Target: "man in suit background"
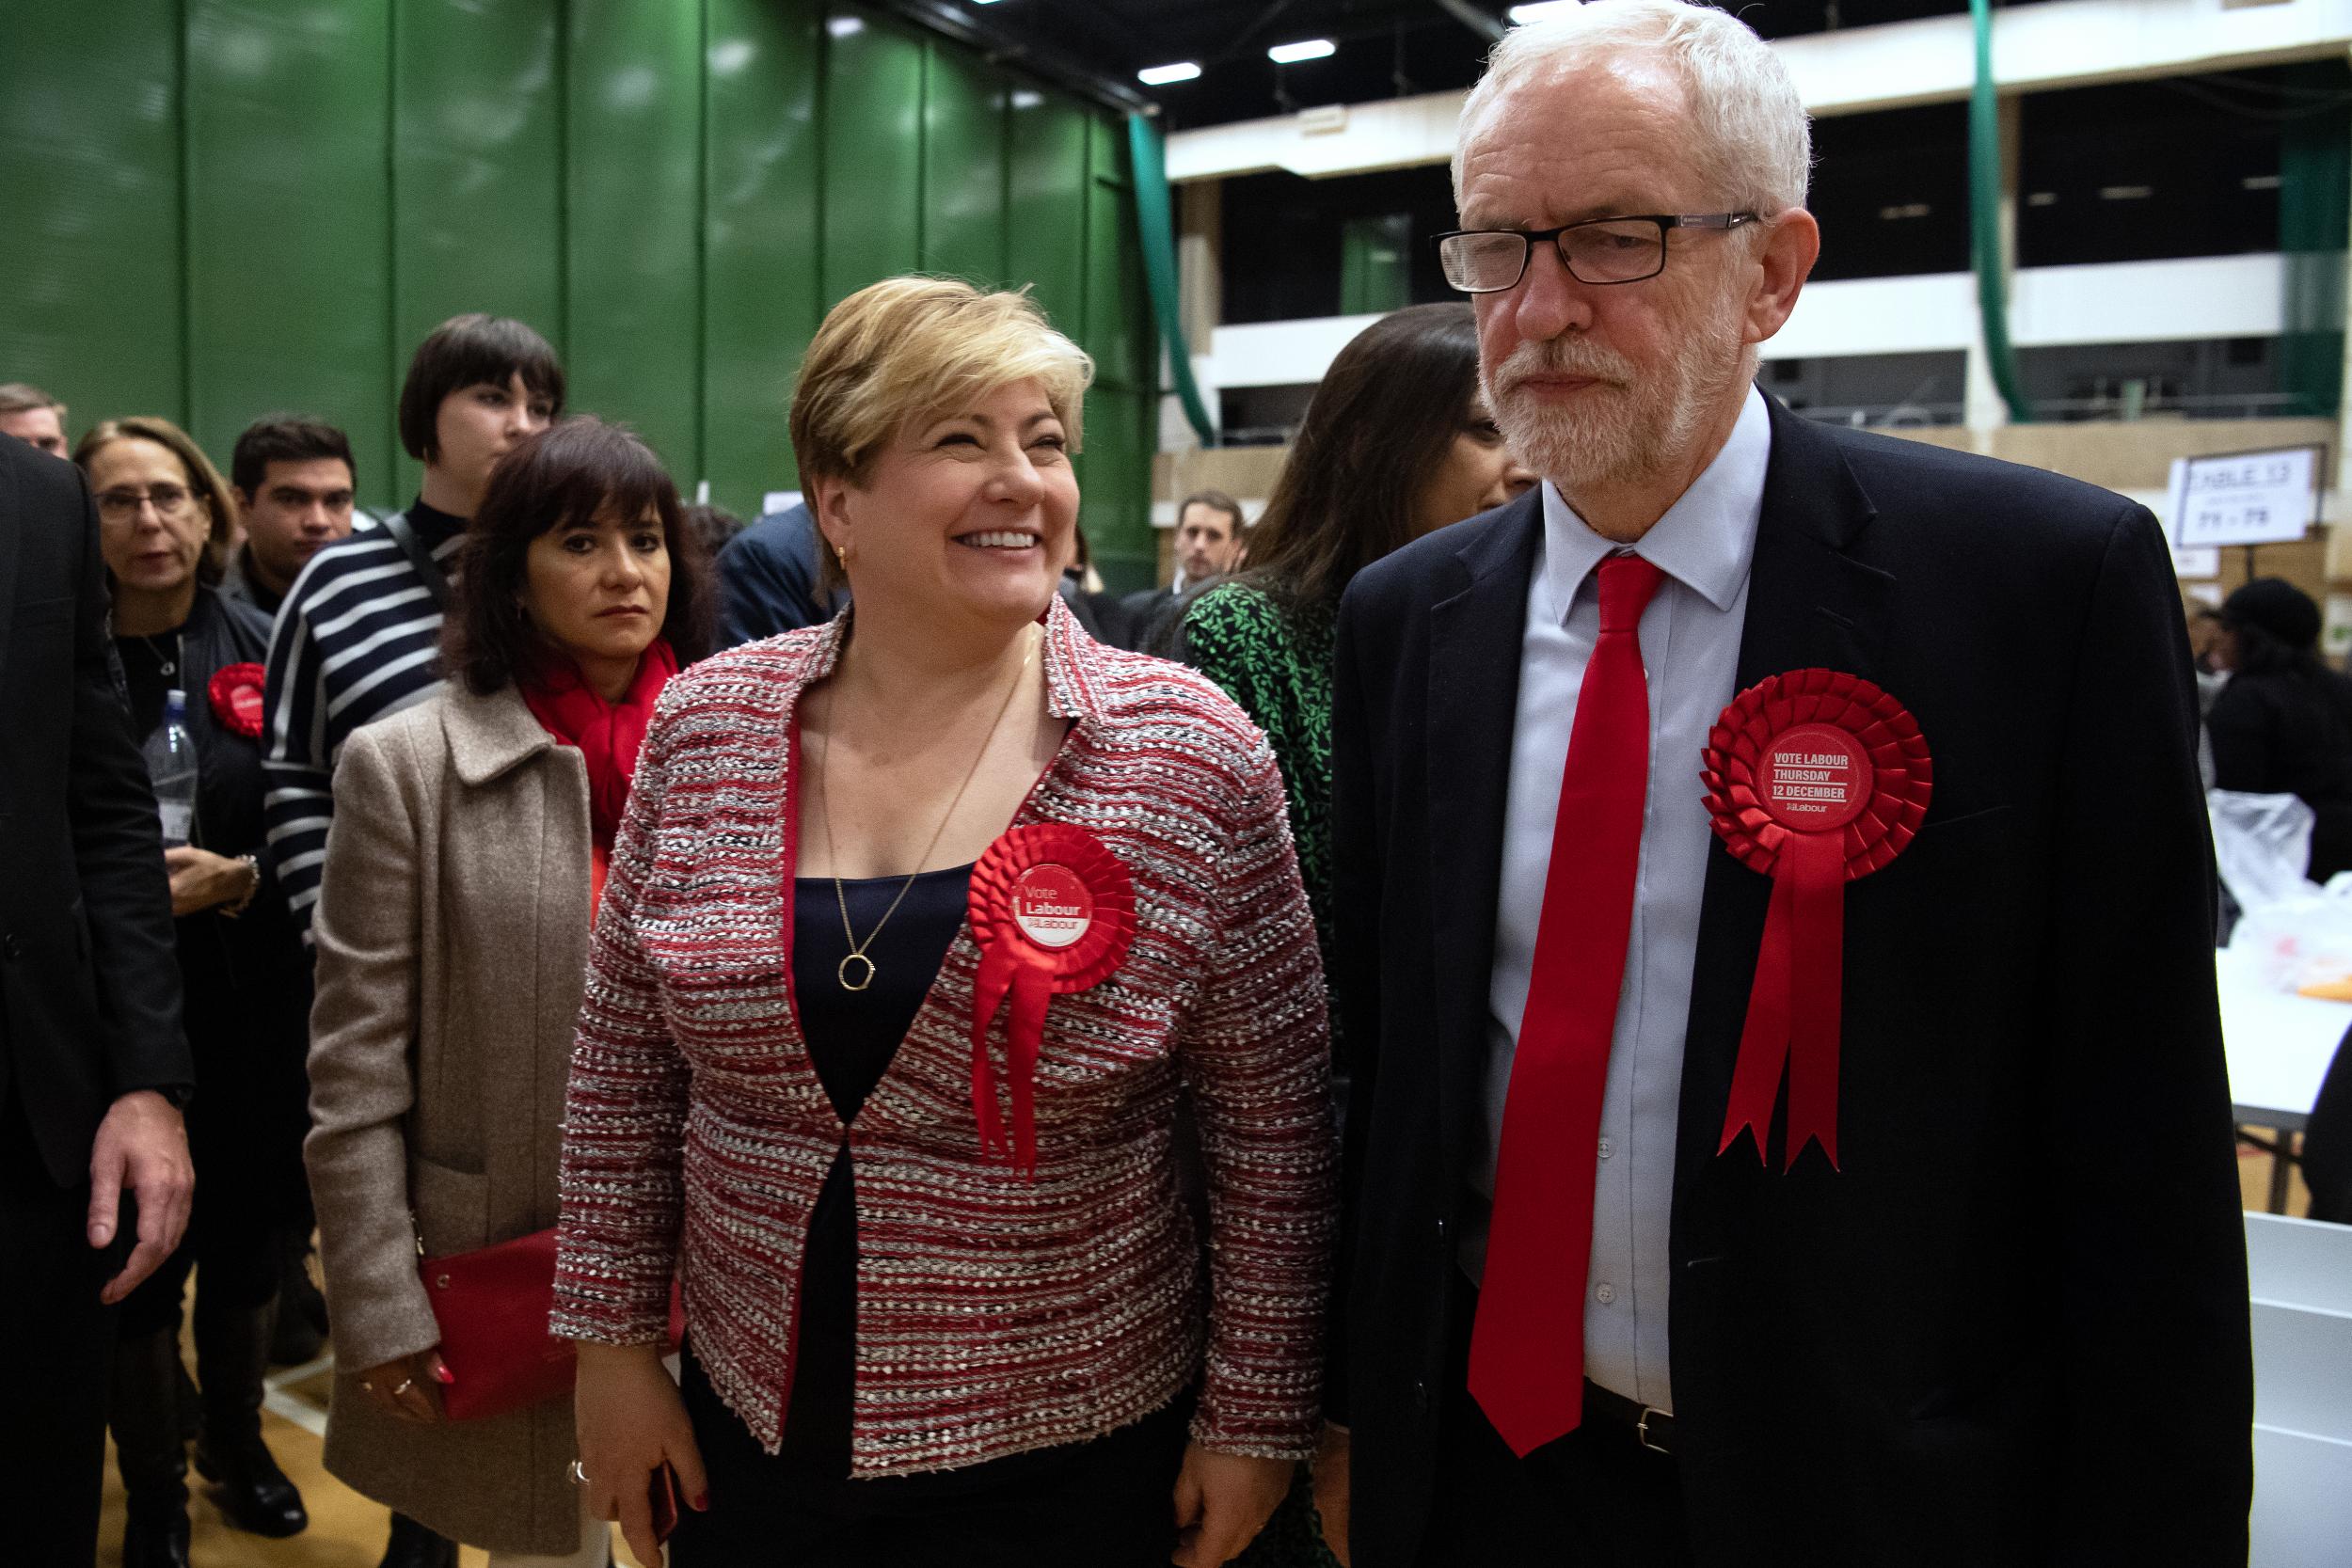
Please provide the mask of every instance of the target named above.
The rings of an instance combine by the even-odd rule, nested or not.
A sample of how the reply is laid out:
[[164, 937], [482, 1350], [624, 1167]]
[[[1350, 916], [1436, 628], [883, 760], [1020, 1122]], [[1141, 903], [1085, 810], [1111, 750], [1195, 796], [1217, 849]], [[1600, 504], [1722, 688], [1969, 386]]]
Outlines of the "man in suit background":
[[[1318, 1476], [1326, 1517], [1360, 1568], [1599, 1562], [1842, 1565], [2244, 1561], [2250, 1485], [2249, 1306], [2214, 982], [2210, 858], [2195, 759], [2196, 709], [2175, 588], [2153, 519], [2122, 499], [2053, 475], [1800, 420], [1753, 387], [1757, 347], [1787, 321], [1820, 247], [1804, 197], [1810, 141], [1799, 97], [1772, 52], [1727, 14], [1673, 0], [1614, 0], [1511, 33], [1465, 106], [1454, 176], [1464, 233], [1440, 242], [1449, 278], [1476, 296], [1486, 391], [1512, 447], [1546, 482], [1512, 504], [1417, 541], [1359, 575], [1341, 609], [1335, 689], [1335, 982], [1356, 1073], [1344, 1164], [1349, 1192], [1329, 1389], [1338, 1455]], [[1828, 1154], [1773, 1117], [1724, 1146], [1728, 1102], [1773, 884], [1717, 845], [1699, 773], [1711, 725], [1735, 694], [1783, 672], [1821, 667], [1879, 683], [1914, 715], [1932, 754], [1933, 798], [1915, 843], [1845, 889], [1841, 1041]]]
[[1175, 539], [1176, 572], [1171, 585], [1129, 594], [1120, 601], [1121, 646], [1162, 657], [1182, 657], [1181, 626], [1185, 609], [1202, 593], [1240, 568], [1246, 550], [1244, 514], [1240, 503], [1221, 491], [1206, 490], [1190, 495], [1179, 505]]
[[0, 1449], [13, 1549], [30, 1562], [87, 1565], [95, 1552], [112, 1307], [177, 1247], [187, 1218], [193, 1178], [180, 1111], [194, 1083], [179, 1016], [179, 977], [156, 808], [113, 670], [96, 514], [80, 469], [16, 440], [0, 440], [0, 1340], [12, 1348]]

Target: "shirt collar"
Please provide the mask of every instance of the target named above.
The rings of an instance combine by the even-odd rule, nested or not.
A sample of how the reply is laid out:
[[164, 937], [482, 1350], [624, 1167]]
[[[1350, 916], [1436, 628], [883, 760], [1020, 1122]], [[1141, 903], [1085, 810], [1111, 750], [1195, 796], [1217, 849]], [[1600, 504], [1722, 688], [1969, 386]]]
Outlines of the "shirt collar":
[[[1770, 412], [1761, 392], [1751, 386], [1732, 433], [1708, 466], [1632, 549], [1724, 612], [1735, 605], [1751, 569], [1771, 450]], [[1565, 501], [1552, 481], [1542, 483], [1543, 558], [1538, 567], [1546, 599], [1543, 611], [1564, 625], [1581, 584], [1601, 560], [1622, 546], [1594, 532]]]

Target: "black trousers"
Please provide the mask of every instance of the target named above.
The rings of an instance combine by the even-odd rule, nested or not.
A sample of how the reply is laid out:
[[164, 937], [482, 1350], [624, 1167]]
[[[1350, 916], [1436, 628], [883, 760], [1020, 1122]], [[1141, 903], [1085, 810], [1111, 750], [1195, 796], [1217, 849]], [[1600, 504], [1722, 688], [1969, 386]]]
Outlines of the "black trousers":
[[1185, 1399], [1113, 1433], [1052, 1456], [1055, 1463], [1013, 1466], [1001, 1483], [961, 1489], [944, 1476], [940, 1484], [898, 1485], [897, 1478], [865, 1482], [813, 1475], [768, 1453], [720, 1400], [691, 1354], [684, 1359], [683, 1395], [708, 1477], [709, 1513], [685, 1511], [668, 1549], [671, 1568], [1166, 1568], [1175, 1544], [1171, 1493], [1185, 1444], [1191, 1402]]
[[116, 1313], [100, 1304], [100, 1290], [127, 1255], [126, 1245], [93, 1250], [86, 1240], [87, 1187], [58, 1188], [39, 1160], [21, 1109], [11, 1097], [0, 1106], [0, 1342], [12, 1348], [5, 1417], [0, 1417], [0, 1497], [8, 1498], [9, 1554], [27, 1562], [75, 1568], [92, 1563], [97, 1546], [106, 1399]]
[[1580, 1429], [1521, 1459], [1502, 1440], [1467, 1389], [1469, 1341], [1477, 1293], [1465, 1282], [1455, 1301], [1454, 1353], [1443, 1407], [1432, 1513], [1418, 1560], [1425, 1568], [1580, 1568], [1586, 1564], [1639, 1564], [1643, 1568], [1688, 1568], [1693, 1560], [1685, 1525], [1677, 1462], [1644, 1447], [1630, 1428], [1613, 1423], [1591, 1409]]

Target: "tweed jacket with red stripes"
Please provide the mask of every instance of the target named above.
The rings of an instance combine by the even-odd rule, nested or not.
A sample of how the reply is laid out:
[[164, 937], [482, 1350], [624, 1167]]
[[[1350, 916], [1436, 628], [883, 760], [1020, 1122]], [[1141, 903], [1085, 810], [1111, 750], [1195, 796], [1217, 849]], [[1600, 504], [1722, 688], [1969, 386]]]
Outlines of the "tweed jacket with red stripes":
[[[1074, 823], [1107, 845], [1134, 877], [1139, 929], [1121, 968], [1094, 989], [1052, 999], [1037, 1078], [1035, 1180], [983, 1158], [972, 1105], [969, 1017], [978, 955], [967, 924], [882, 1082], [845, 1130], [815, 1074], [795, 1016], [787, 958], [792, 719], [799, 694], [832, 670], [849, 619], [730, 651], [673, 680], [648, 734], [595, 934], [566, 1111], [554, 1333], [576, 1339], [631, 1344], [661, 1335], [672, 1270], [680, 1271], [694, 1350], [724, 1401], [772, 1451], [789, 1398], [800, 1261], [818, 1186], [845, 1140], [853, 1163], [859, 1229], [859, 1317], [850, 1465], [861, 1477], [955, 1467], [1115, 1431], [1198, 1385], [1195, 1439], [1223, 1452], [1298, 1459], [1313, 1449], [1335, 1198], [1325, 990], [1276, 765], [1262, 736], [1232, 701], [1187, 669], [1096, 644], [1057, 598], [1043, 635], [1049, 708], [1073, 727], [1013, 824]], [[1170, 1132], [1182, 1091], [1197, 1108], [1210, 1197], [1207, 1267], [1170, 1159]]]

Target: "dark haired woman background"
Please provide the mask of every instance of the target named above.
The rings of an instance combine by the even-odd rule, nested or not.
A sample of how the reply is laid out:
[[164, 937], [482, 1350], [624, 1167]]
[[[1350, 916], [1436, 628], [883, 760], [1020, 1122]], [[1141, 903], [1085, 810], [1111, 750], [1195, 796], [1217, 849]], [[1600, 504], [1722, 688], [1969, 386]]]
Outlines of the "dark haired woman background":
[[2315, 601], [2282, 578], [2259, 578], [2235, 590], [2222, 605], [2223, 656], [2232, 674], [2211, 704], [2207, 718], [2216, 787], [2237, 791], [2296, 794], [2313, 809], [2315, 819], [2307, 875], [2320, 882], [2352, 866], [2352, 680], [2326, 667], [2316, 649], [2323, 620]]
[[497, 468], [465, 538], [443, 644], [450, 688], [351, 736], [335, 775], [336, 810], [316, 923], [319, 992], [311, 1053], [315, 1129], [307, 1148], [340, 1359], [324, 1456], [335, 1475], [444, 1535], [488, 1548], [498, 1568], [603, 1568], [610, 1534], [585, 1514], [564, 1465], [575, 1451], [571, 1399], [458, 1426], [441, 1422], [439, 1331], [416, 1262], [526, 1236], [554, 1225], [560, 1123], [595, 903], [652, 706], [671, 673], [704, 652], [700, 546], [657, 459], [632, 434], [580, 418], [526, 439]]
[[[1232, 695], [1267, 735], [1287, 787], [1292, 832], [1328, 974], [1331, 930], [1329, 841], [1331, 682], [1335, 619], [1341, 594], [1359, 571], [1416, 537], [1506, 501], [1535, 482], [1510, 455], [1479, 391], [1476, 325], [1466, 302], [1414, 306], [1381, 319], [1349, 341], [1316, 389], [1274, 491], [1249, 539], [1250, 568], [1242, 578], [1203, 594], [1183, 624], [1187, 661]], [[1303, 1564], [1322, 1559], [1303, 1490], [1287, 1501], [1246, 1560], [1253, 1565]], [[1333, 1013], [1335, 1089], [1344, 1095], [1346, 1059]]]
[[105, 420], [86, 435], [74, 454], [94, 490], [111, 592], [116, 647], [127, 680], [135, 733], [144, 739], [163, 721], [167, 691], [181, 690], [200, 768], [197, 807], [186, 842], [167, 849], [186, 1034], [195, 1057], [199, 1091], [185, 1114], [199, 1188], [185, 1242], [122, 1306], [109, 1412], [127, 1503], [123, 1552], [125, 1568], [167, 1568], [188, 1561], [187, 1459], [177, 1406], [182, 1306], [192, 1270], [197, 1275], [194, 1335], [203, 1419], [197, 1461], [227, 1519], [239, 1529], [279, 1538], [308, 1525], [303, 1501], [262, 1440], [261, 1409], [286, 1233], [300, 1223], [309, 971], [286, 910], [262, 827], [258, 682], [270, 626], [258, 611], [217, 592], [236, 519], [235, 502], [215, 469], [185, 434], [165, 420]]
[[1249, 537], [1250, 567], [1241, 578], [1210, 591], [1192, 606], [1184, 624], [1187, 660], [1232, 696], [1267, 735], [1287, 784], [1294, 838], [1329, 973], [1328, 811], [1332, 638], [1340, 595], [1359, 570], [1418, 536], [1509, 500], [1535, 482], [1510, 455], [1479, 391], [1476, 328], [1467, 302], [1409, 307], [1375, 322], [1343, 347], [1314, 393], [1272, 496]]

